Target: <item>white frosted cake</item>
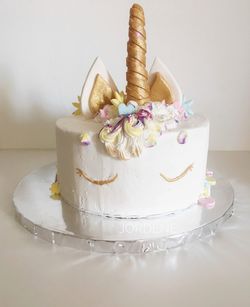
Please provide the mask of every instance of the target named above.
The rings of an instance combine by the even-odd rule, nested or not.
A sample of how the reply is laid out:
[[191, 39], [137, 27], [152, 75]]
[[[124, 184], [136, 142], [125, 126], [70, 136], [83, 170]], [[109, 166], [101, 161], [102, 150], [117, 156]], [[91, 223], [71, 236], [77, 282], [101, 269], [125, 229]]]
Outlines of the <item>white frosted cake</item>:
[[[61, 118], [56, 122], [57, 170], [57, 176], [52, 188], [53, 194], [58, 194], [69, 205], [82, 211], [98, 215], [126, 218], [137, 218], [164, 215], [170, 213], [179, 213], [183, 210], [195, 205], [204, 193], [209, 134], [209, 122], [204, 116], [191, 113], [191, 101], [186, 101], [179, 86], [173, 76], [160, 60], [156, 58], [148, 74], [146, 67], [146, 36], [144, 28], [144, 12], [140, 5], [134, 4], [130, 10], [128, 52], [127, 61], [127, 80], [126, 93], [118, 92], [115, 84], [100, 58], [96, 59], [89, 72], [77, 102], [73, 103], [76, 109], [72, 116]], [[197, 212], [194, 218], [199, 221], [200, 217], [197, 204]]]

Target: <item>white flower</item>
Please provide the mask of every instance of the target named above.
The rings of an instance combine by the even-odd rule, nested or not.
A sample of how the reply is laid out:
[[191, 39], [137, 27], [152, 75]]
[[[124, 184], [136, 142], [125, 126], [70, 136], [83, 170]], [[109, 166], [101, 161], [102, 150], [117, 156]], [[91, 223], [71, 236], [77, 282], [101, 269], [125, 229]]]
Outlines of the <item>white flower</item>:
[[177, 121], [176, 123], [175, 119], [170, 119], [165, 122], [165, 126], [167, 130], [172, 130], [176, 128], [177, 126]]
[[156, 102], [152, 104], [152, 108], [153, 119], [157, 121], [165, 121], [167, 118], [168, 113], [167, 109], [167, 105], [163, 102]]

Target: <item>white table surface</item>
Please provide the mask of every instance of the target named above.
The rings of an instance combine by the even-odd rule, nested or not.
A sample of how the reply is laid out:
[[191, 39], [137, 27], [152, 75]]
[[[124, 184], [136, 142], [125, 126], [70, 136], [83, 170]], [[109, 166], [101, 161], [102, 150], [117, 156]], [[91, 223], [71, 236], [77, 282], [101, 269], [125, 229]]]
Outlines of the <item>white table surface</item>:
[[210, 169], [215, 169], [229, 179], [235, 190], [235, 199], [236, 210], [235, 215], [226, 223], [212, 240], [204, 242], [197, 241], [178, 249], [172, 250], [168, 253], [148, 254], [143, 256], [135, 255], [106, 255], [84, 252], [65, 247], [53, 246], [48, 242], [35, 238], [17, 223], [14, 217], [14, 210], [12, 204], [12, 194], [16, 185], [21, 178], [33, 169], [51, 162], [55, 160], [55, 151], [15, 150], [0, 151], [0, 307], [17, 306], [21, 307], [94, 306], [163, 306], [222, 307], [226, 306], [239, 307], [250, 307], [250, 152], [213, 152], [209, 154], [209, 163]]

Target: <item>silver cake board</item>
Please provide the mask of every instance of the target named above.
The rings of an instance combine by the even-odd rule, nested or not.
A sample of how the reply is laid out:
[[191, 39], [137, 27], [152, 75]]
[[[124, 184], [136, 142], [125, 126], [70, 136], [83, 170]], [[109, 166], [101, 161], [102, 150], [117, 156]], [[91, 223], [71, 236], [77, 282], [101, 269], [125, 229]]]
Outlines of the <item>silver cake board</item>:
[[60, 200], [55, 200], [51, 198], [49, 189], [51, 184], [54, 180], [56, 172], [56, 165], [53, 163], [36, 170], [24, 177], [18, 185], [15, 191], [13, 199], [17, 218], [20, 223], [35, 236], [61, 246], [68, 246], [73, 248], [98, 252], [119, 253], [145, 253], [153, 251], [162, 251], [179, 246], [196, 239], [200, 239], [213, 235], [221, 224], [227, 220], [233, 213], [233, 207], [234, 195], [232, 187], [226, 180], [217, 178], [217, 184], [212, 189], [212, 196], [216, 202], [215, 206], [211, 209], [204, 208], [195, 204], [177, 214], [172, 214], [154, 218], [126, 219], [106, 217], [81, 212]]

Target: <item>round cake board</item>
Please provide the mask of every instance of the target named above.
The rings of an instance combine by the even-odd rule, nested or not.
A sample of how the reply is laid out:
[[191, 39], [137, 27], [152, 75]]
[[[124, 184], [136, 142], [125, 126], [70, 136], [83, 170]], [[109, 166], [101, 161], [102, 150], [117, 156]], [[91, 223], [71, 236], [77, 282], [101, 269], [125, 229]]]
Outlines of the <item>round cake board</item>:
[[212, 195], [216, 203], [214, 207], [210, 209], [194, 204], [187, 209], [175, 214], [146, 218], [129, 219], [106, 217], [81, 212], [60, 200], [55, 200], [50, 197], [50, 185], [54, 181], [56, 172], [56, 165], [54, 163], [35, 170], [31, 173], [24, 177], [18, 185], [14, 193], [14, 204], [18, 221], [35, 236], [46, 240], [54, 244], [65, 246], [69, 246], [77, 249], [88, 250], [99, 252], [120, 253], [144, 253], [154, 251], [162, 251], [179, 246], [196, 239], [201, 239], [213, 235], [221, 224], [227, 220], [233, 213], [233, 207], [234, 195], [232, 187], [228, 181], [217, 177], [217, 184], [212, 189]]

